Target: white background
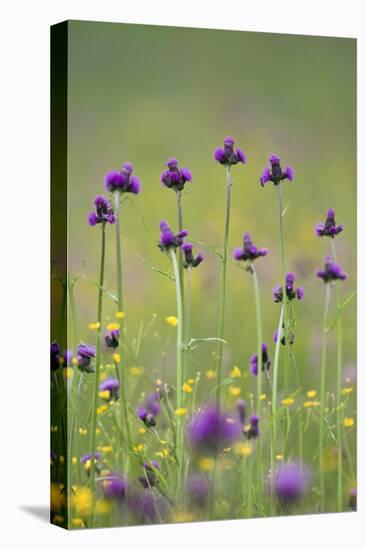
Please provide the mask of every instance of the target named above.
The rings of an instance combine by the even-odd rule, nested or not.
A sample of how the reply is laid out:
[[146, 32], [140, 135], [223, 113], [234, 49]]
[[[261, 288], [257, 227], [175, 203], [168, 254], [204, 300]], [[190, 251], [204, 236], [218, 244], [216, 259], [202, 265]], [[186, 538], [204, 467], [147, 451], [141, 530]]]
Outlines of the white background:
[[[2, 3], [0, 39], [1, 70], [0, 89], [1, 100], [0, 197], [1, 248], [0, 325], [0, 412], [0, 516], [2, 548], [20, 548], [25, 545], [41, 549], [77, 548], [87, 545], [88, 549], [121, 547], [172, 549], [205, 546], [214, 549], [229, 545], [233, 548], [251, 547], [276, 549], [293, 548], [297, 549], [322, 548], [325, 543], [333, 550], [349, 547], [364, 548], [362, 522], [366, 520], [364, 503], [365, 425], [366, 400], [362, 399], [365, 389], [365, 341], [365, 232], [364, 225], [366, 173], [365, 167], [366, 39], [361, 0], [278, 0], [182, 1], [136, 0], [129, 2], [104, 0], [22, 1], [14, 1]], [[359, 222], [359, 427], [359, 513], [350, 514], [183, 525], [73, 532], [69, 533], [47, 524], [49, 453], [48, 349], [49, 345], [49, 25], [67, 19], [83, 19], [276, 32], [358, 37], [359, 113], [359, 189], [358, 200]]]

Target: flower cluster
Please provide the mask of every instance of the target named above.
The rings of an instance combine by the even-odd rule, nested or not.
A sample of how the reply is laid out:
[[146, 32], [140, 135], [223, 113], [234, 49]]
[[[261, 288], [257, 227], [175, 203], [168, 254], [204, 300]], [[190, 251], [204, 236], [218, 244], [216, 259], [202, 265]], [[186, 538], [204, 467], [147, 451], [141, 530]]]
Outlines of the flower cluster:
[[[294, 285], [296, 277], [294, 273], [291, 272], [286, 274], [286, 295], [288, 300], [290, 301], [296, 298], [299, 300], [302, 300], [304, 296], [304, 291], [303, 287], [299, 287], [295, 289]], [[274, 301], [278, 303], [283, 301], [283, 291], [282, 286], [278, 285], [273, 290], [273, 295]]]
[[[262, 344], [262, 371], [269, 370], [271, 365], [271, 362], [268, 355], [268, 348], [267, 344], [263, 343]], [[250, 358], [250, 370], [253, 375], [256, 376], [258, 375], [258, 354], [253, 354]]]
[[317, 224], [316, 228], [316, 232], [317, 236], [322, 237], [324, 236], [328, 237], [333, 238], [341, 232], [342, 232], [344, 228], [343, 225], [336, 225], [335, 216], [335, 211], [330, 207], [327, 212], [327, 216], [324, 224], [322, 223]]
[[184, 253], [184, 260], [183, 267], [186, 269], [192, 267], [197, 267], [204, 259], [204, 257], [202, 253], [198, 253], [196, 257], [193, 256], [193, 245], [190, 243], [183, 243], [182, 247], [181, 247]]
[[221, 164], [229, 166], [237, 164], [240, 162], [245, 164], [247, 160], [244, 151], [240, 148], [234, 149], [235, 140], [232, 137], [228, 136], [224, 138], [224, 148], [216, 148], [214, 155], [214, 159]]
[[333, 261], [331, 257], [327, 257], [325, 261], [325, 265], [323, 270], [317, 270], [316, 275], [323, 280], [326, 284], [327, 283], [337, 280], [344, 280], [347, 278], [347, 274], [343, 272], [341, 268], [338, 264]]
[[107, 199], [99, 195], [94, 198], [94, 203], [96, 211], [89, 213], [88, 221], [91, 226], [102, 223], [103, 224], [108, 223], [112, 224], [115, 223], [115, 215], [112, 207], [110, 203]]
[[78, 367], [81, 372], [92, 373], [94, 372], [94, 368], [91, 363], [92, 359], [96, 357], [96, 349], [94, 345], [91, 345], [82, 343], [78, 345], [77, 351]]
[[112, 171], [108, 173], [105, 178], [105, 184], [107, 191], [112, 192], [117, 191], [120, 193], [129, 193], [138, 194], [141, 189], [140, 181], [136, 176], [132, 175], [133, 167], [131, 163], [125, 162], [122, 166], [120, 171]]
[[187, 427], [187, 437], [192, 449], [198, 453], [204, 453], [215, 454], [224, 448], [229, 446], [240, 436], [241, 430], [241, 426], [238, 420], [220, 411], [217, 406], [209, 404], [195, 415], [191, 419]]
[[163, 220], [160, 223], [160, 232], [161, 230], [159, 245], [160, 250], [167, 252], [172, 249], [175, 249], [181, 247], [184, 241], [184, 238], [188, 235], [188, 231], [184, 230], [176, 234], [174, 234], [169, 225], [167, 221]]
[[160, 393], [157, 391], [148, 394], [145, 399], [143, 406], [138, 407], [136, 412], [139, 419], [148, 427], [152, 427], [156, 425], [156, 417], [159, 413], [161, 409], [160, 400]]
[[280, 157], [276, 155], [272, 155], [269, 159], [270, 166], [264, 169], [260, 178], [260, 182], [262, 186], [271, 181], [274, 185], [278, 185], [282, 180], [288, 179], [290, 181], [292, 181], [294, 177], [294, 172], [291, 166], [287, 165], [285, 170], [283, 171], [281, 167], [280, 161]]
[[163, 171], [161, 175], [161, 181], [163, 185], [176, 191], [179, 192], [183, 190], [186, 182], [191, 182], [192, 178], [191, 172], [186, 168], [179, 168], [177, 159], [171, 157], [166, 163], [168, 170]]
[[233, 256], [235, 260], [240, 261], [249, 261], [251, 262], [255, 260], [260, 257], [266, 256], [269, 251], [265, 248], [259, 248], [253, 244], [250, 233], [245, 233], [243, 237], [243, 247], [234, 249]]

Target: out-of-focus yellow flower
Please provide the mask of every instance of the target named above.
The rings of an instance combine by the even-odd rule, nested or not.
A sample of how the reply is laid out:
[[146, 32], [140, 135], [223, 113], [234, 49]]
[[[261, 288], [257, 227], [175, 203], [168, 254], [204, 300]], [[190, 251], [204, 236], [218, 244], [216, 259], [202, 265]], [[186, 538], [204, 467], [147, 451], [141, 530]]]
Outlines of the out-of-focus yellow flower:
[[195, 381], [195, 379], [193, 378], [191, 378], [187, 380], [188, 384], [193, 385], [194, 385]]
[[86, 435], [87, 433], [87, 429], [84, 429], [80, 427], [79, 430], [79, 434], [82, 435]]
[[139, 453], [143, 453], [145, 447], [144, 444], [140, 443], [141, 444], [138, 444], [133, 447], [133, 451]]
[[230, 376], [233, 378], [239, 378], [241, 377], [241, 373], [240, 369], [236, 366], [234, 366], [230, 373]]
[[316, 407], [320, 405], [320, 401], [313, 401], [312, 400], [304, 402], [303, 406], [306, 408]]
[[228, 392], [231, 396], [236, 397], [240, 395], [241, 393], [241, 389], [239, 387], [231, 385], [229, 385], [228, 388]]
[[63, 369], [64, 371], [64, 377], [68, 380], [70, 380], [72, 378], [73, 374], [73, 369], [71, 367], [67, 367]]
[[60, 508], [64, 507], [66, 503], [66, 499], [65, 494], [59, 485], [55, 483], [51, 483], [50, 494], [51, 510], [54, 511], [58, 510]]
[[182, 388], [183, 390], [183, 392], [187, 393], [191, 393], [193, 392], [193, 388], [186, 382], [187, 383], [184, 383]]
[[175, 413], [176, 415], [181, 417], [186, 415], [187, 411], [187, 409], [185, 408], [179, 408], [175, 410]]
[[53, 517], [53, 523], [60, 525], [64, 523], [65, 521], [65, 520], [64, 516], [57, 514]]
[[71, 361], [72, 365], [77, 366], [78, 364], [78, 358], [74, 356]]
[[84, 521], [80, 518], [72, 518], [71, 521], [72, 526], [79, 528], [84, 528], [85, 526], [85, 525]]
[[337, 453], [337, 449], [334, 447], [327, 447], [324, 452], [324, 470], [327, 471], [332, 471], [336, 470], [338, 466]]
[[112, 446], [102, 446], [101, 449], [101, 451], [105, 453], [109, 453], [112, 452]]
[[104, 499], [96, 501], [96, 505], [95, 510], [97, 514], [107, 514], [111, 512], [112, 508], [112, 504], [108, 501]]
[[99, 427], [97, 427], [95, 431], [96, 435], [100, 435], [101, 431]]
[[130, 374], [134, 376], [140, 376], [142, 375], [144, 371], [143, 367], [133, 366], [129, 369]]
[[353, 426], [354, 424], [354, 419], [349, 417], [345, 417], [343, 422], [344, 426], [344, 427], [349, 428]]
[[51, 426], [50, 428], [51, 432], [57, 432], [58, 430], [58, 426]]
[[116, 363], [120, 363], [121, 361], [121, 357], [119, 353], [114, 353], [112, 357], [113, 357], [113, 361]]
[[168, 324], [174, 327], [176, 327], [178, 324], [178, 318], [175, 316], [167, 316], [165, 319], [167, 323]]
[[72, 465], [77, 465], [78, 462], [77, 457], [73, 456], [72, 459]]
[[124, 319], [125, 317], [125, 312], [123, 311], [117, 311], [115, 315], [117, 319]]
[[282, 400], [282, 404], [285, 406], [290, 406], [294, 403], [294, 399], [292, 398], [286, 398]]
[[177, 513], [173, 514], [173, 522], [176, 523], [182, 523], [191, 522], [193, 521], [195, 517], [194, 514], [191, 514], [187, 512], [175, 512]]
[[346, 395], [350, 394], [353, 390], [353, 388], [351, 387], [346, 387], [342, 389], [341, 393], [342, 395]]
[[312, 399], [317, 396], [317, 391], [315, 390], [311, 390], [307, 391], [307, 394], [306, 394], [308, 398]]
[[61, 356], [59, 359], [59, 364], [62, 365], [63, 365], [65, 361], [64, 357]]
[[144, 435], [146, 432], [146, 428], [142, 427], [140, 428], [139, 428], [138, 432], [140, 435]]
[[283, 454], [277, 454], [276, 457], [277, 460], [282, 461], [284, 458]]
[[167, 458], [170, 454], [170, 452], [169, 448], [165, 447], [158, 451], [156, 452], [156, 456], [163, 459]]
[[118, 323], [108, 323], [106, 328], [108, 328], [106, 329], [110, 331], [119, 330], [120, 328], [120, 324]]
[[109, 407], [105, 404], [101, 405], [96, 409], [97, 416], [98, 415], [100, 415], [104, 413], [108, 408]]
[[260, 399], [261, 401], [265, 401], [267, 398], [266, 394], [264, 393], [260, 395]]
[[100, 322], [92, 322], [88, 324], [88, 328], [91, 330], [95, 330], [99, 329], [101, 325], [100, 326]]
[[199, 467], [201, 470], [209, 472], [213, 470], [215, 466], [215, 461], [213, 458], [209, 457], [201, 457], [199, 461]]
[[110, 391], [108, 390], [101, 390], [103, 391], [99, 391], [99, 397], [102, 399], [109, 401], [111, 396]]
[[59, 458], [59, 461], [61, 465], [62, 463], [62, 466], [65, 462], [65, 458], [62, 454]]
[[206, 373], [205, 372], [207, 378], [211, 380], [216, 378], [216, 372], [214, 370], [210, 369], [211, 370], [207, 370]]
[[75, 511], [76, 515], [79, 516], [84, 517], [90, 514], [92, 508], [93, 500], [93, 495], [90, 489], [86, 487], [76, 487], [71, 497], [71, 506]]
[[235, 454], [237, 455], [245, 458], [249, 456], [252, 452], [252, 448], [250, 444], [245, 442], [239, 442], [234, 445], [233, 449]]

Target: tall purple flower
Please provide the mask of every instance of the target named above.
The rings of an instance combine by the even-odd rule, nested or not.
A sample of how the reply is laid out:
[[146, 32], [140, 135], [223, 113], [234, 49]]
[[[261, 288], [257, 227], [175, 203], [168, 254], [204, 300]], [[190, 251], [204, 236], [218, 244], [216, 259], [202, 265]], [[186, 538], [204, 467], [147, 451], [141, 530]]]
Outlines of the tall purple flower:
[[[294, 285], [296, 277], [294, 273], [290, 272], [286, 274], [286, 295], [288, 300], [290, 301], [296, 298], [299, 300], [302, 300], [304, 296], [304, 291], [303, 287], [299, 287], [295, 289]], [[278, 285], [273, 290], [273, 295], [274, 301], [278, 303], [283, 301], [283, 291], [282, 286]]]
[[235, 260], [240, 261], [249, 261], [251, 262], [255, 260], [260, 257], [266, 256], [269, 251], [265, 248], [259, 248], [253, 244], [251, 236], [248, 232], [243, 235], [243, 247], [234, 249], [233, 256]]
[[285, 170], [283, 171], [280, 164], [280, 157], [276, 155], [271, 155], [269, 159], [269, 166], [264, 169], [260, 178], [260, 182], [262, 186], [271, 181], [274, 185], [278, 185], [282, 180], [288, 179], [290, 181], [292, 181], [294, 177], [294, 172], [291, 166], [287, 165]]
[[215, 405], [209, 404], [195, 415], [190, 421], [187, 427], [187, 434], [188, 440], [193, 450], [199, 453], [204, 453], [215, 454], [224, 448], [231, 445], [234, 441], [240, 437], [241, 429], [241, 425], [237, 419], [225, 413], [221, 412], [219, 408]]
[[128, 487], [128, 480], [116, 472], [112, 472], [104, 477], [102, 481], [102, 486], [104, 497], [107, 499], [121, 501], [125, 500], [127, 495]]
[[186, 269], [192, 267], [197, 267], [204, 259], [204, 257], [202, 253], [198, 253], [196, 257], [193, 256], [193, 245], [190, 243], [183, 243], [182, 247], [181, 247], [184, 253], [184, 258], [183, 267]]
[[132, 175], [133, 167], [131, 163], [125, 162], [122, 166], [120, 171], [112, 171], [107, 173], [105, 177], [105, 183], [107, 191], [112, 192], [117, 191], [120, 193], [129, 193], [138, 194], [141, 189], [141, 185], [139, 180], [136, 176]]
[[115, 215], [112, 207], [110, 203], [107, 199], [99, 195], [94, 198], [94, 205], [96, 210], [88, 214], [88, 221], [91, 226], [94, 226], [101, 223], [104, 224], [106, 223], [113, 224], [115, 223]]
[[209, 481], [206, 476], [201, 473], [193, 473], [187, 478], [186, 485], [186, 492], [188, 496], [190, 503], [194, 506], [201, 507], [205, 505], [209, 496], [211, 487]]
[[99, 384], [99, 392], [109, 392], [109, 396], [106, 400], [110, 400], [112, 399], [117, 400], [119, 397], [119, 393], [120, 385], [119, 380], [115, 378], [109, 377]]
[[347, 278], [347, 274], [343, 272], [341, 268], [338, 264], [333, 261], [331, 257], [327, 257], [325, 260], [325, 265], [323, 270], [317, 270], [316, 275], [323, 280], [326, 284], [327, 283], [337, 280], [344, 280]]
[[160, 223], [160, 231], [161, 231], [159, 244], [158, 245], [161, 251], [167, 252], [171, 249], [175, 249], [181, 247], [184, 241], [184, 239], [188, 234], [188, 230], [183, 230], [175, 235], [169, 225], [167, 221], [163, 220]]
[[258, 416], [256, 415], [252, 415], [249, 420], [249, 424], [244, 428], [244, 435], [249, 439], [254, 439], [260, 436], [259, 424], [260, 420]]
[[306, 492], [308, 485], [308, 474], [301, 465], [295, 462], [291, 462], [280, 466], [274, 474], [272, 481], [277, 497], [282, 505], [287, 505], [292, 504], [298, 501]]
[[157, 391], [153, 392], [150, 392], [146, 397], [142, 406], [138, 407], [136, 412], [138, 417], [146, 426], [151, 427], [155, 426], [156, 422], [155, 418], [161, 410], [160, 400], [161, 394]]
[[130, 497], [128, 504], [129, 508], [136, 518], [140, 523], [159, 523], [165, 519], [169, 513], [171, 507], [168, 499], [155, 492], [141, 488], [141, 489]]
[[83, 372], [90, 373], [94, 372], [94, 368], [91, 363], [92, 359], [96, 357], [96, 349], [94, 345], [91, 345], [82, 343], [78, 346], [77, 350], [78, 368]]
[[341, 232], [342, 232], [344, 228], [343, 225], [336, 225], [335, 216], [335, 212], [333, 208], [329, 208], [327, 212], [327, 216], [324, 224], [322, 223], [317, 224], [316, 228], [316, 232], [317, 236], [321, 237], [325, 236], [328, 237], [333, 238]]
[[118, 348], [119, 344], [119, 341], [120, 333], [119, 329], [113, 329], [115, 330], [110, 330], [105, 336], [104, 340], [107, 347], [110, 348], [114, 349]]
[[[271, 365], [271, 362], [269, 358], [268, 352], [268, 348], [267, 344], [263, 343], [262, 344], [262, 371], [269, 370]], [[253, 354], [250, 358], [250, 370], [253, 375], [256, 376], [258, 375], [258, 354]]]
[[55, 372], [59, 367], [60, 353], [60, 348], [59, 344], [55, 341], [54, 340], [51, 344], [50, 349], [50, 363], [51, 371]]
[[234, 165], [240, 162], [245, 164], [247, 160], [244, 151], [240, 148], [236, 148], [234, 151], [234, 147], [235, 141], [233, 137], [227, 136], [224, 140], [224, 148], [216, 148], [214, 155], [214, 159], [218, 162], [223, 165]]
[[186, 182], [191, 182], [192, 178], [191, 172], [186, 168], [179, 168], [177, 159], [171, 157], [166, 163], [168, 170], [164, 170], [161, 175], [161, 181], [163, 185], [178, 192], [183, 190]]

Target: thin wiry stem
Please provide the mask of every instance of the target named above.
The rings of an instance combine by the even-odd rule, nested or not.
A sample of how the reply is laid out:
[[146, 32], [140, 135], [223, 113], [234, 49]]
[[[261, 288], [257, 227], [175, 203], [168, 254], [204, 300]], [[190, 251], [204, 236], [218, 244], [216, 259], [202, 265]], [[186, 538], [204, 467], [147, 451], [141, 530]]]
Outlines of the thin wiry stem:
[[327, 346], [327, 328], [330, 299], [330, 283], [325, 283], [325, 299], [323, 320], [322, 343], [321, 368], [320, 379], [320, 412], [319, 435], [319, 464], [320, 486], [320, 511], [325, 512], [325, 485], [324, 458], [325, 444], [324, 440], [325, 432], [325, 401], [326, 379]]

